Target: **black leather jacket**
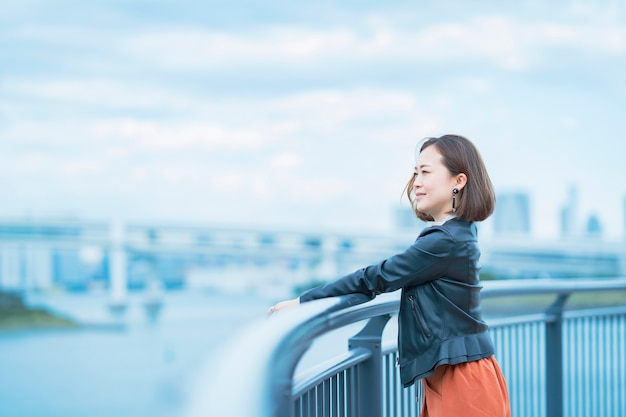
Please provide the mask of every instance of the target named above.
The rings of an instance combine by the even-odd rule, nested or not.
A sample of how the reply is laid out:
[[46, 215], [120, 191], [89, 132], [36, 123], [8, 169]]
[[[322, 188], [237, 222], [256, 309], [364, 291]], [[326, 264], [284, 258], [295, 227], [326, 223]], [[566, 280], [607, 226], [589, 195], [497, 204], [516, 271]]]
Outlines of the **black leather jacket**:
[[481, 313], [480, 302], [479, 262], [480, 252], [477, 245], [477, 229], [475, 224], [454, 217], [443, 224], [426, 227], [408, 249], [381, 262], [356, 271], [337, 280], [305, 292], [300, 296], [300, 302], [355, 293], [362, 293], [372, 298], [381, 293], [402, 290], [399, 314], [398, 337], [399, 361], [401, 381], [406, 388], [418, 379], [431, 375], [438, 366], [445, 364], [457, 364], [481, 359], [494, 354], [494, 347]]

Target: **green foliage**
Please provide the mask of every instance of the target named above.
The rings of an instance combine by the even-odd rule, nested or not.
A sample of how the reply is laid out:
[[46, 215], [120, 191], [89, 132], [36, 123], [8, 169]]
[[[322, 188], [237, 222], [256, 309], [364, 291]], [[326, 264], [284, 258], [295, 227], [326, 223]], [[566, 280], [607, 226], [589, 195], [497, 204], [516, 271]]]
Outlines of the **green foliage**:
[[496, 280], [499, 278], [493, 273], [488, 271], [482, 270], [480, 273], [480, 280], [483, 281], [487, 281]]

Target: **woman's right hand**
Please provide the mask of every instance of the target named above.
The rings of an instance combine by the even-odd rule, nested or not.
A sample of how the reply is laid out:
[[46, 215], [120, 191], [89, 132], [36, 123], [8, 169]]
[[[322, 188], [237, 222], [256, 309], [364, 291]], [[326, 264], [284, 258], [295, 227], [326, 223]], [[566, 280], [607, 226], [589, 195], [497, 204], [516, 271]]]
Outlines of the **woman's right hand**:
[[277, 311], [285, 309], [294, 307], [300, 304], [299, 296], [298, 298], [282, 301], [269, 308], [267, 314], [269, 316], [277, 312]]

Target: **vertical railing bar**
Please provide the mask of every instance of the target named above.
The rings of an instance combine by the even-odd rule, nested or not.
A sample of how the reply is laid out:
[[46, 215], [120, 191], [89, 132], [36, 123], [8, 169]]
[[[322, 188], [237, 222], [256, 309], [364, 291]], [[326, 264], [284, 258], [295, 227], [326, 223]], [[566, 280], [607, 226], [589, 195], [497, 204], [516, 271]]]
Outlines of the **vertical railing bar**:
[[382, 372], [382, 378], [381, 376], [382, 384], [382, 413], [380, 417], [385, 417], [387, 413], [387, 402], [388, 394], [387, 389], [388, 391], [387, 374], [387, 356], [383, 355], [381, 360]]
[[338, 417], [346, 417], [346, 385], [345, 380], [347, 371], [345, 370], [341, 372], [339, 380], [339, 402], [338, 400], [339, 412]]
[[[609, 398], [605, 401], [604, 408], [606, 414], [609, 415], [612, 406], [611, 402], [613, 397], [612, 392], [610, 381], [610, 366], [606, 366], [611, 362], [608, 362], [608, 358], [610, 357], [612, 340], [611, 335], [608, 335], [604, 338], [605, 342], [601, 355], [604, 359], [602, 366], [602, 382], [603, 390], [610, 393]], [[611, 316], [605, 316], [604, 321], [603, 328], [610, 328]]]
[[337, 415], [334, 410], [337, 405], [337, 396], [336, 391], [337, 387], [335, 383], [335, 378], [338, 376], [334, 375], [328, 378], [328, 417], [336, 417]]
[[330, 389], [329, 380], [327, 380], [322, 383], [321, 391], [322, 391], [320, 396], [322, 399], [322, 404], [320, 408], [323, 417], [330, 417]]
[[339, 412], [338, 407], [339, 394], [340, 396], [338, 385], [339, 377], [338, 373], [337, 375], [333, 376], [333, 415], [334, 417], [338, 416]]
[[542, 394], [545, 388], [541, 377], [542, 363], [542, 356], [541, 352], [544, 350], [541, 341], [541, 333], [542, 327], [540, 323], [534, 323], [533, 328], [532, 337], [535, 342], [533, 349], [535, 353], [535, 368], [533, 374], [536, 400], [534, 401], [535, 405], [534, 415], [543, 416], [543, 410], [545, 410], [545, 406]]
[[[607, 387], [613, 387], [611, 398], [607, 403], [607, 415], [615, 415], [617, 408], [617, 400], [616, 385], [613, 384], [614, 375], [616, 375], [615, 369], [612, 364], [616, 363], [617, 356], [616, 351], [617, 342], [619, 339], [616, 333], [613, 331], [618, 329], [614, 329], [617, 316], [610, 315], [608, 322], [609, 333], [609, 341], [607, 344], [607, 351], [605, 368], [607, 376], [606, 383], [607, 381]], [[617, 382], [617, 377], [615, 377], [615, 381]], [[624, 375], [625, 379], [626, 375]]]
[[[511, 379], [513, 384], [519, 389], [518, 373], [518, 369], [519, 357], [517, 357], [517, 352], [510, 348], [509, 353], [511, 356]], [[514, 343], [516, 343], [515, 332], [515, 324], [509, 328], [507, 332], [508, 346], [514, 346]], [[515, 404], [511, 406], [515, 409], [513, 412], [516, 415], [520, 415], [519, 404], [516, 397], [514, 400]]]
[[310, 396], [310, 391], [306, 391], [308, 392], [304, 393], [302, 398], [303, 400], [301, 404], [301, 412], [303, 417], [310, 417], [310, 408], [309, 404]]
[[[526, 356], [528, 352], [525, 345], [527, 341], [524, 335], [524, 324], [519, 324], [516, 329], [517, 345], [521, 348], [520, 357], [525, 358], [518, 362], [518, 374], [521, 380], [520, 386], [524, 387], [524, 392], [528, 392], [528, 380], [527, 375], [524, 364], [528, 362], [528, 358]], [[520, 411], [520, 415], [526, 416], [530, 414], [527, 409], [527, 405], [529, 401], [520, 401], [519, 403], [521, 407]]]
[[574, 379], [576, 383], [576, 392], [574, 396], [576, 401], [576, 405], [572, 410], [576, 416], [580, 415], [583, 406], [582, 399], [583, 391], [584, 393], [581, 377], [581, 364], [583, 359], [584, 347], [582, 341], [582, 333], [580, 323], [580, 319], [574, 318], [572, 320], [574, 335], [576, 342], [575, 344], [576, 348], [576, 358], [575, 362], [577, 366], [573, 369], [576, 371], [576, 375]]
[[[403, 405], [402, 403], [404, 399], [405, 391], [403, 388], [400, 380], [399, 367], [394, 364], [396, 363], [394, 360], [393, 371], [393, 376], [394, 386], [391, 413], [389, 417], [392, 417], [398, 415], [402, 415], [402, 409]], [[396, 356], [395, 360], [397, 360], [397, 352]]]
[[603, 413], [604, 406], [600, 394], [602, 391], [602, 366], [603, 362], [601, 357], [600, 352], [602, 348], [600, 345], [601, 338], [600, 327], [601, 317], [596, 317], [594, 321], [595, 325], [595, 330], [596, 338], [594, 341], [594, 345], [596, 365], [595, 380], [596, 387], [595, 391], [596, 409], [599, 412], [596, 414], [600, 416], [607, 415]]
[[391, 417], [397, 414], [396, 410], [397, 392], [399, 383], [396, 379], [396, 367], [395, 365], [397, 356], [397, 352], [395, 352], [390, 356], [388, 383], [390, 388], [389, 391], [388, 404], [386, 417]]
[[[520, 349], [523, 349], [522, 344], [523, 340], [521, 334], [520, 335], [522, 325], [520, 324], [515, 327], [515, 346], [517, 350], [519, 355], [521, 356]], [[518, 377], [520, 381], [520, 386], [524, 386], [525, 380], [525, 376], [523, 366], [524, 364], [520, 361], [518, 361], [516, 370]], [[526, 409], [526, 401], [518, 401], [517, 403], [520, 411], [520, 415], [527, 416]]]
[[302, 400], [302, 397], [298, 397], [300, 398], [296, 398], [294, 402], [294, 417], [301, 417], [300, 405]]
[[531, 396], [529, 407], [529, 411], [532, 415], [541, 416], [536, 411], [539, 399], [536, 395], [536, 386], [535, 382], [536, 368], [536, 360], [535, 362], [536, 353], [533, 348], [536, 341], [532, 336], [533, 323], [529, 323], [524, 326], [524, 333], [527, 351], [526, 356], [528, 359], [527, 365], [525, 368], [527, 373], [525, 376], [528, 389], [527, 391]]
[[[572, 397], [571, 393], [572, 391], [573, 378], [572, 355], [574, 346], [570, 343], [564, 344], [564, 361], [563, 359], [564, 367], [564, 393], [563, 391], [564, 399], [564, 415], [569, 416], [571, 415], [570, 404]], [[571, 324], [570, 320], [563, 319], [563, 336], [564, 340], [571, 340]]]
[[[615, 393], [613, 400], [613, 415], [618, 415], [620, 408], [620, 400], [622, 396], [618, 394], [624, 391], [620, 389], [619, 382], [620, 380], [626, 378], [626, 374], [620, 375], [619, 369], [625, 369], [619, 367], [619, 360], [620, 344], [619, 324], [624, 316], [616, 316], [611, 327], [611, 332], [614, 336], [614, 343], [612, 344], [614, 348], [611, 357], [611, 364], [616, 364], [616, 366], [609, 366], [609, 368], [613, 373], [611, 379], [614, 393]], [[624, 413], [626, 416], [626, 407], [625, 407]]]
[[[626, 316], [616, 316], [612, 328], [612, 332], [614, 336], [613, 351], [611, 355], [612, 359], [611, 363], [617, 365], [615, 367], [609, 366], [613, 373], [611, 381], [614, 388], [613, 390], [615, 394], [613, 400], [614, 408], [613, 415], [618, 415], [621, 407], [620, 401], [623, 396], [619, 394], [624, 391], [619, 385], [619, 381], [620, 381], [626, 378], [626, 374], [619, 371], [619, 369], [624, 369], [623, 364], [621, 368], [620, 368], [619, 359], [619, 352], [625, 348], [620, 349], [619, 343], [623, 340], [619, 338], [623, 336], [619, 334], [619, 324]], [[624, 407], [624, 413], [626, 416], [626, 407]]]
[[[526, 408], [526, 415], [535, 415], [534, 410], [537, 405], [537, 398], [532, 397], [533, 388], [535, 376], [532, 370], [532, 365], [528, 366], [524, 366], [524, 368], [526, 391], [530, 397], [528, 401], [524, 401]], [[524, 354], [528, 360], [527, 364], [533, 364], [533, 355], [532, 348], [533, 340], [531, 340], [529, 331], [530, 329], [530, 323], [522, 325], [522, 336], [524, 340], [525, 350]]]
[[586, 384], [585, 397], [585, 414], [588, 416], [592, 415], [592, 404], [591, 399], [589, 394], [592, 389], [591, 378], [592, 370], [591, 366], [592, 362], [592, 354], [591, 331], [591, 320], [589, 317], [585, 317], [585, 338], [586, 344], [585, 367], [586, 371], [584, 379]]
[[601, 373], [600, 346], [597, 345], [600, 343], [600, 325], [599, 327], [600, 317], [595, 317], [593, 320], [593, 332], [594, 336], [592, 344], [593, 348], [593, 357], [595, 365], [593, 368], [594, 369], [593, 382], [593, 401], [595, 405], [595, 411], [594, 415], [603, 416], [602, 409], [604, 408], [602, 405], [602, 401], [599, 394], [601, 389], [601, 382], [600, 384]]
[[354, 367], [345, 370], [344, 387], [344, 407], [345, 417], [349, 417], [353, 415], [352, 408], [352, 378], [352, 374]]
[[[622, 348], [617, 350], [619, 357], [618, 363], [619, 369], [624, 370], [626, 367], [626, 351], [622, 344]], [[620, 340], [626, 341], [626, 315], [622, 315], [622, 319], [620, 321], [622, 325], [618, 327], [618, 333], [620, 336]], [[626, 400], [624, 395], [618, 395], [619, 403], [617, 409], [622, 410], [626, 409]], [[626, 379], [626, 375], [622, 375], [622, 380]]]
[[[613, 415], [613, 399], [614, 397], [611, 380], [612, 380], [612, 367], [610, 366], [613, 348], [613, 336], [610, 329], [606, 335], [607, 344], [606, 342], [604, 353], [605, 363], [603, 367], [605, 379], [604, 380], [604, 384], [606, 388], [606, 392], [610, 392], [608, 400], [606, 398], [606, 415]], [[606, 317], [606, 328], [611, 329], [613, 319], [612, 315]]]
[[575, 340], [574, 346], [576, 349], [576, 358], [575, 362], [571, 363], [572, 369], [576, 369], [576, 375], [572, 378], [576, 383], [576, 394], [574, 397], [576, 400], [576, 407], [572, 407], [573, 416], [578, 416], [583, 407], [583, 398], [582, 400], [583, 392], [580, 364], [583, 360], [582, 353], [582, 328], [579, 317], [571, 320], [574, 324]]
[[408, 393], [406, 390], [402, 390], [402, 401], [401, 405], [402, 415], [407, 415], [408, 413], [408, 401], [410, 401]]
[[[613, 387], [612, 391], [613, 393], [611, 404], [611, 415], [617, 415], [619, 408], [619, 388], [617, 382], [620, 378], [618, 368], [611, 365], [611, 364], [618, 363], [617, 358], [619, 350], [619, 345], [620, 341], [619, 336], [617, 333], [618, 329], [618, 324], [620, 320], [619, 316], [616, 315], [611, 317], [610, 332], [612, 338], [611, 345], [611, 360], [607, 367], [610, 373], [609, 386]], [[626, 374], [621, 377], [626, 378]]]
[[623, 362], [620, 366], [620, 352], [624, 352], [624, 346], [620, 347], [620, 343], [623, 344], [623, 337], [626, 337], [626, 336], [620, 334], [620, 323], [626, 320], [626, 316], [620, 316], [616, 318], [614, 325], [614, 336], [616, 341], [613, 355], [614, 361], [612, 362], [617, 364], [616, 368], [612, 368], [614, 371], [614, 376], [613, 381], [615, 381], [615, 388], [614, 392], [616, 393], [614, 400], [615, 400], [615, 411], [614, 415], [618, 415], [619, 411], [623, 409], [623, 414], [626, 415], [626, 404], [622, 407], [623, 396], [621, 394], [626, 387], [620, 387], [620, 382], [626, 379], [626, 375], [623, 371], [619, 373], [619, 369], [624, 370], [626, 366]]
[[317, 397], [316, 416], [319, 417], [327, 417], [326, 413], [325, 412], [326, 407], [325, 406], [325, 381], [321, 381], [319, 385], [318, 386], [317, 393]]
[[[526, 349], [525, 356], [527, 360], [525, 368], [526, 369], [525, 376], [525, 384], [527, 388], [526, 392], [534, 394], [533, 374], [535, 362], [534, 360], [533, 344], [533, 340], [530, 333], [532, 322], [527, 324], [523, 325], [523, 332]], [[533, 394], [531, 400], [527, 401], [528, 407], [528, 412], [532, 415], [539, 415], [534, 412], [538, 402], [538, 399]]]
[[346, 399], [348, 407], [347, 411], [347, 415], [349, 417], [358, 415], [358, 410], [356, 406], [356, 402], [355, 375], [354, 375], [358, 370], [358, 366], [355, 366], [349, 369], [347, 385], [347, 395]]
[[543, 346], [540, 344], [539, 333], [539, 323], [531, 323], [530, 336], [532, 341], [531, 345], [533, 360], [532, 364], [531, 385], [533, 388], [533, 415], [540, 416], [544, 416], [541, 410], [542, 402], [541, 390], [542, 388], [542, 382], [540, 376], [541, 369], [540, 366], [541, 351]]
[[424, 395], [423, 388], [422, 384], [420, 382], [420, 384], [416, 386], [415, 393], [416, 398], [420, 398], [420, 402], [418, 404], [416, 401], [416, 411], [415, 415], [417, 416], [421, 416], [422, 409], [423, 403], [423, 399], [422, 401]]
[[309, 417], [315, 417], [316, 415], [317, 392], [317, 387], [313, 387], [311, 390], [311, 394], [309, 397], [309, 409], [308, 414], [309, 412]]
[[539, 357], [538, 374], [537, 376], [539, 379], [541, 386], [539, 395], [540, 401], [539, 411], [541, 416], [546, 417], [547, 404], [546, 393], [546, 381], [543, 376], [543, 372], [546, 368], [546, 341], [545, 337], [546, 331], [546, 321], [542, 321], [538, 323], [537, 330], [537, 340], [538, 338], [537, 348], [540, 352]]

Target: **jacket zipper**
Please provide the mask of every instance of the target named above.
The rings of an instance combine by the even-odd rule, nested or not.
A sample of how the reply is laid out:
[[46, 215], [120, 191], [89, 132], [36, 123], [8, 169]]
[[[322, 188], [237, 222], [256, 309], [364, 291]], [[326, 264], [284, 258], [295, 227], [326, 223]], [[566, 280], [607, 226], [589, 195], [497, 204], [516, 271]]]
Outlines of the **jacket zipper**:
[[423, 331], [427, 337], [431, 337], [431, 332], [424, 318], [419, 305], [415, 302], [415, 298], [412, 294], [408, 296], [408, 298], [411, 304], [411, 307], [420, 326]]

